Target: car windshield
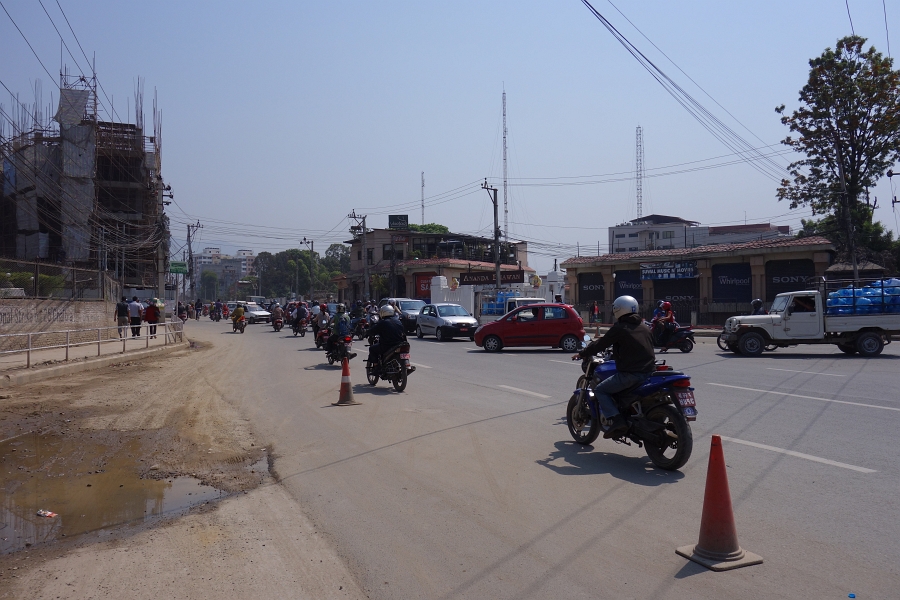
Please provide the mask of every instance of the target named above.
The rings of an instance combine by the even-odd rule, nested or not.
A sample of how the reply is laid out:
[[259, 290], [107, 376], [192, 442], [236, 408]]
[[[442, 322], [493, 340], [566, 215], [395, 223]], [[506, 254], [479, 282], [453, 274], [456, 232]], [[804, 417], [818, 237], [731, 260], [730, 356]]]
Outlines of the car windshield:
[[327, 311], [331, 314], [335, 314], [337, 311], [337, 303], [327, 303]]
[[260, 306], [253, 302], [249, 302], [244, 305], [245, 306], [245, 310], [250, 311], [257, 311], [262, 310]]
[[457, 305], [450, 305], [448, 306], [437, 306], [438, 313], [441, 317], [458, 316], [469, 316], [468, 312], [461, 306]]
[[779, 313], [784, 311], [787, 305], [789, 297], [787, 296], [777, 296], [769, 309], [769, 314]]
[[405, 312], [419, 312], [424, 305], [425, 307], [425, 302], [420, 300], [412, 300], [408, 301], [400, 301], [399, 304], [401, 310]]

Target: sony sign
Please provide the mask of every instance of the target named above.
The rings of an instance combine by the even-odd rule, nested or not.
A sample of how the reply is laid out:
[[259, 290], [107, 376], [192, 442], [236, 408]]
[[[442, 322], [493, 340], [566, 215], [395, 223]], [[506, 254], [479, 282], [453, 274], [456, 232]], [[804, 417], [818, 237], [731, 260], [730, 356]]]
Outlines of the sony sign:
[[814, 277], [800, 275], [802, 276], [772, 276], [772, 284], [787, 283], [806, 283]]

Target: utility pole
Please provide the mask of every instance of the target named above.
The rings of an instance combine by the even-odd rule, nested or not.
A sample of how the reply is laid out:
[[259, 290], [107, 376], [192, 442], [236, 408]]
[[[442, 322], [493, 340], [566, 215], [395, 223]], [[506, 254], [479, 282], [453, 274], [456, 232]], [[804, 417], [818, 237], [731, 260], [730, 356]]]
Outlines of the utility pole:
[[495, 271], [497, 290], [499, 294], [501, 284], [501, 270], [500, 241], [500, 231], [498, 219], [498, 188], [488, 186], [486, 178], [481, 188], [488, 191], [489, 195], [492, 199], [494, 212], [494, 247]]
[[302, 243], [306, 244], [309, 249], [310, 253], [310, 294], [308, 300], [312, 301], [313, 297], [315, 281], [314, 264], [314, 241], [308, 240], [304, 236]]
[[364, 291], [363, 293], [365, 301], [370, 299], [370, 283], [368, 257], [367, 236], [366, 219], [368, 215], [356, 215], [355, 208], [347, 218], [355, 220], [357, 224], [350, 227], [350, 232], [355, 235], [361, 232], [363, 245], [362, 256], [364, 276]]
[[[508, 246], [508, 180], [507, 157], [507, 138], [506, 109], [506, 94], [504, 88], [502, 96], [502, 107], [503, 129], [502, 135], [503, 139], [503, 146], [502, 150], [503, 158], [503, 180], [504, 202], [504, 241]], [[498, 274], [498, 286], [500, 282]], [[497, 226], [495, 221], [495, 227]]]
[[[858, 267], [854, 234], [854, 228], [852, 222], [850, 206], [850, 199], [847, 192], [843, 162], [843, 158], [840, 140], [836, 139], [836, 148], [841, 187], [841, 204], [844, 215], [848, 244], [853, 271], [853, 279], [856, 284], [859, 280]], [[855, 204], [855, 197], [852, 202]]]
[[643, 162], [644, 156], [642, 133], [642, 127], [637, 125], [636, 132], [636, 160], [635, 179], [636, 189], [637, 211], [636, 218], [642, 219], [642, 186], [644, 174]]
[[187, 228], [188, 268], [188, 277], [190, 280], [191, 298], [193, 298], [196, 287], [196, 275], [194, 267], [194, 260], [192, 250], [192, 238], [196, 231], [203, 227], [198, 220], [196, 225], [187, 224]]

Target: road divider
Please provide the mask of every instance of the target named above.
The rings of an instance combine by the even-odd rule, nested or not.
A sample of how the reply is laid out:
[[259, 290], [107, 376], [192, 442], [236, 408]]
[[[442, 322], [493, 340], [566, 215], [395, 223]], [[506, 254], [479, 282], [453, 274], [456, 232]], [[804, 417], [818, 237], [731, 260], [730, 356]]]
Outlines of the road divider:
[[535, 397], [542, 399], [549, 399], [552, 397], [550, 396], [531, 391], [509, 386], [503, 385], [498, 385], [497, 387], [505, 390], [514, 392]]
[[874, 473], [878, 471], [870, 469], [819, 457], [790, 450], [748, 441], [724, 436], [720, 436], [722, 440], [728, 441], [752, 447], [766, 450], [791, 456], [842, 468], [852, 470], [863, 473]]
[[772, 394], [826, 402], [872, 408], [900, 412], [900, 408], [894, 407], [890, 407], [854, 402], [816, 397], [770, 390], [764, 390], [752, 388], [731, 385], [714, 383], [707, 383], [707, 385], [756, 392], [766, 394]]

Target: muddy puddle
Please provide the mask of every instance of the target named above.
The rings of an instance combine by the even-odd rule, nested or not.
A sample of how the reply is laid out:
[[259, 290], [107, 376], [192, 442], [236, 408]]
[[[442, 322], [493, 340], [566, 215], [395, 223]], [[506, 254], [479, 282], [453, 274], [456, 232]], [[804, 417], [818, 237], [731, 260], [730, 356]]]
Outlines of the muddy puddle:
[[[128, 523], [138, 523], [222, 497], [225, 493], [192, 477], [173, 477], [143, 462], [144, 448], [141, 439], [118, 440], [111, 444], [87, 443], [84, 438], [70, 437], [60, 433], [44, 434], [29, 433], [0, 442], [0, 555], [58, 539]], [[55, 517], [45, 517], [38, 514], [40, 510], [56, 513]]]

